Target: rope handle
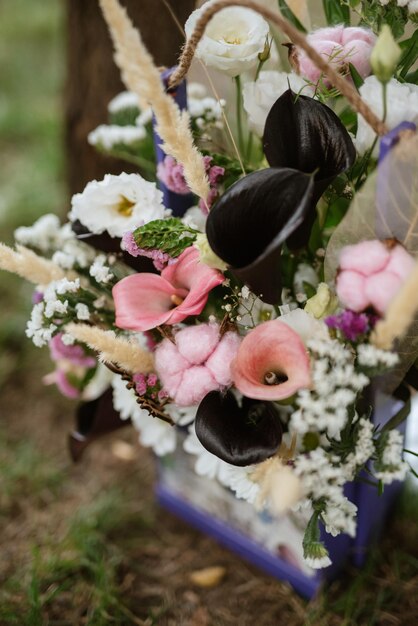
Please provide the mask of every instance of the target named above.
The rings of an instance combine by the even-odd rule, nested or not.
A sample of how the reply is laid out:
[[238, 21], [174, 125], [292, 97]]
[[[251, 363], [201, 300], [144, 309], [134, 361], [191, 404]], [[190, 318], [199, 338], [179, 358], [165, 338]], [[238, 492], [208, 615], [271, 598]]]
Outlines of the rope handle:
[[191, 36], [187, 41], [178, 62], [178, 66], [171, 76], [169, 82], [170, 88], [178, 85], [185, 77], [189, 70], [198, 45], [208, 24], [215, 14], [225, 8], [233, 6], [241, 6], [255, 11], [274, 24], [296, 45], [305, 51], [308, 56], [327, 77], [331, 83], [346, 97], [356, 112], [360, 114], [379, 136], [385, 135], [389, 130], [383, 121], [378, 118], [360, 96], [355, 87], [351, 84], [328, 63], [308, 42], [306, 37], [281, 15], [276, 13], [252, 0], [217, 0], [206, 9], [199, 19]]

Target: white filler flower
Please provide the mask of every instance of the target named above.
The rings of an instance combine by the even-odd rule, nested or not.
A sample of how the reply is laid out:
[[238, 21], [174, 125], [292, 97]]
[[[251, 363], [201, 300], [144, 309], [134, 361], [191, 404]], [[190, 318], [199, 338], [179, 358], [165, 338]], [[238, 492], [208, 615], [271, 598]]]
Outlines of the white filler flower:
[[121, 237], [126, 232], [151, 221], [164, 218], [165, 214], [165, 209], [162, 202], [162, 194], [157, 188], [155, 184], [147, 181], [137, 174], [122, 173], [118, 176], [107, 174], [102, 181], [92, 181], [88, 183], [83, 192], [73, 196], [70, 217], [71, 221], [78, 220], [94, 234], [100, 234], [106, 231], [113, 237]]
[[280, 72], [276, 71], [261, 71], [257, 81], [251, 81], [246, 83], [243, 88], [243, 104], [248, 116], [249, 125], [259, 136], [263, 135], [265, 123], [269, 112], [276, 101], [282, 94], [290, 88], [296, 93], [302, 90], [303, 95], [311, 96], [313, 91], [301, 77], [293, 73]]
[[[263, 51], [269, 31], [269, 25], [262, 17], [252, 10], [240, 7], [229, 7], [217, 13], [210, 21], [198, 46], [196, 54], [207, 66], [213, 67], [231, 76], [237, 76], [255, 66], [258, 61], [258, 54]], [[190, 15], [185, 25], [186, 34], [189, 39], [198, 20], [212, 2], [206, 3]]]

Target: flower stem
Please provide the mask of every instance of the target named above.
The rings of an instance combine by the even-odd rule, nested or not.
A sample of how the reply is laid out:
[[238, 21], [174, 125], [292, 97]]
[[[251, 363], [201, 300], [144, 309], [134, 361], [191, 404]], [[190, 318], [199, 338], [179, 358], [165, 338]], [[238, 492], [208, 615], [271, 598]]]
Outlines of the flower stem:
[[237, 123], [238, 143], [241, 154], [243, 154], [244, 148], [243, 128], [242, 121], [242, 102], [241, 83], [241, 79], [239, 75], [235, 77], [236, 91], [236, 109]]

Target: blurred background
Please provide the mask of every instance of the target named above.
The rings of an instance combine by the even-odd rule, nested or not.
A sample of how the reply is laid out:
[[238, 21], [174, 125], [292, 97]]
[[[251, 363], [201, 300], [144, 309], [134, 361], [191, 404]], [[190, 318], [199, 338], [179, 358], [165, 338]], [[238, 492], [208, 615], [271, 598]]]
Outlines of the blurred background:
[[[71, 465], [67, 451], [67, 436], [73, 425], [74, 404], [60, 396], [54, 388], [45, 388], [41, 379], [52, 369], [46, 350], [35, 349], [23, 334], [31, 308], [31, 289], [20, 279], [1, 273], [0, 312], [0, 625], [86, 624], [195, 625], [339, 625], [412, 625], [418, 622], [418, 499], [411, 483], [406, 486], [402, 498], [382, 540], [373, 548], [366, 568], [361, 573], [347, 568], [343, 578], [309, 604], [294, 594], [288, 586], [265, 576], [158, 508], [153, 501], [153, 458], [136, 442], [136, 435], [128, 429], [94, 445], [78, 465]], [[122, 87], [112, 61], [109, 39], [95, 0], [0, 0], [0, 212], [1, 240], [11, 244], [15, 227], [30, 224], [43, 213], [54, 212], [64, 218], [71, 194], [82, 189], [88, 180], [122, 170], [122, 164], [99, 156], [86, 143], [87, 133], [105, 120], [107, 103]], [[183, 38], [163, 0], [124, 1], [159, 64], [173, 65]], [[196, 570], [214, 565], [222, 566], [227, 573], [221, 585], [208, 589], [194, 586], [189, 577]], [[195, 4], [191, 0], [170, 1], [181, 24]], [[158, 38], [155, 26], [158, 17]]]

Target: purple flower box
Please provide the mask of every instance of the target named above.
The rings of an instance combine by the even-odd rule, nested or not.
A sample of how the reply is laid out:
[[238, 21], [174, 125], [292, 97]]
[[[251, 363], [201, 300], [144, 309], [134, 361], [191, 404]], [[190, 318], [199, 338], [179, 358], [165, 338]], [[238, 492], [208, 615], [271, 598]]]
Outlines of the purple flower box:
[[[359, 567], [363, 565], [372, 542], [376, 539], [402, 485], [399, 481], [387, 486], [380, 497], [376, 488], [360, 481], [346, 485], [345, 495], [358, 506], [357, 534], [354, 539], [344, 534], [334, 537], [324, 532], [323, 536], [333, 564], [324, 570], [314, 570], [305, 565], [302, 558], [302, 541], [304, 528], [291, 514], [275, 520], [265, 513], [258, 513], [253, 506], [241, 500], [237, 500], [234, 494], [216, 482], [196, 474], [193, 469], [194, 458], [180, 448], [174, 454], [164, 457], [159, 463], [159, 481], [155, 492], [160, 504], [185, 521], [210, 536], [269, 574], [292, 585], [297, 592], [308, 598], [312, 598], [323, 584], [335, 578], [348, 561]], [[375, 399], [374, 423], [382, 425], [402, 408], [402, 402], [379, 394]]]

